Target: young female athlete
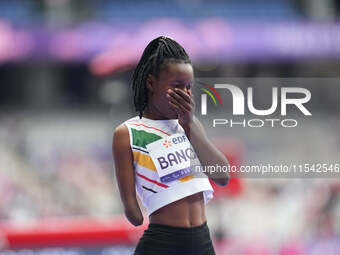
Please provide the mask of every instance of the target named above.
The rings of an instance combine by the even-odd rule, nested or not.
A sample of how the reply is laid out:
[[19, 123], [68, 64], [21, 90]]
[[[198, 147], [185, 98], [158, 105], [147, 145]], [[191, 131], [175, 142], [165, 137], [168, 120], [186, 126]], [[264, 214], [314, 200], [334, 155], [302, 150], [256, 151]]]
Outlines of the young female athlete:
[[[217, 184], [223, 186], [227, 185], [229, 178], [228, 172], [203, 173], [196, 173], [192, 172], [188, 175], [183, 175], [170, 174], [171, 178], [161, 180], [161, 171], [170, 169], [198, 156], [201, 166], [218, 165], [223, 166], [228, 165], [228, 161], [208, 139], [201, 123], [193, 114], [195, 105], [191, 91], [194, 78], [191, 62], [185, 50], [175, 41], [168, 37], [161, 36], [151, 41], [146, 47], [133, 75], [132, 84], [134, 92], [134, 103], [139, 115], [127, 120], [115, 129], [112, 147], [118, 185], [126, 217], [133, 225], [137, 226], [143, 224], [143, 216], [136, 197], [136, 191], [147, 210], [149, 218], [148, 228], [139, 241], [135, 250], [135, 255], [165, 255], [169, 254], [174, 255], [184, 254], [207, 255], [215, 254], [210, 235], [205, 212], [205, 205], [213, 196], [213, 190], [208, 178]], [[190, 145], [194, 153], [189, 155], [185, 149], [179, 143]], [[179, 147], [177, 151], [166, 156], [166, 150]], [[164, 155], [156, 160], [155, 153]]]

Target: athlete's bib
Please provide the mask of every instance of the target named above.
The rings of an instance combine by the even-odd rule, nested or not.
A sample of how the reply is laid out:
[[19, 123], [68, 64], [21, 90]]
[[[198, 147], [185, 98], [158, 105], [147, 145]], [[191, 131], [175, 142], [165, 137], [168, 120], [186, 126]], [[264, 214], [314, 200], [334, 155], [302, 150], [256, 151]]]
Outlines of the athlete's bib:
[[185, 134], [175, 134], [177, 135], [172, 135], [154, 142], [147, 145], [146, 146], [153, 161], [156, 167], [158, 174], [160, 178], [161, 182], [169, 182], [186, 176], [192, 174], [195, 166], [200, 164], [198, 158]]

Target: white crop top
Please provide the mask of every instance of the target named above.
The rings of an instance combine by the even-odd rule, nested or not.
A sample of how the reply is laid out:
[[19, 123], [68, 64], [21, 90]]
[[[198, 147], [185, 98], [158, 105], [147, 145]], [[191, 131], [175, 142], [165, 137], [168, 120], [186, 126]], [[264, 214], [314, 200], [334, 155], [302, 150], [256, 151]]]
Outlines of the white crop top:
[[178, 124], [178, 119], [162, 120], [154, 120], [142, 117], [136, 116], [125, 121], [124, 123], [129, 130], [130, 144], [133, 155], [133, 162], [135, 174], [135, 179], [136, 191], [143, 204], [146, 207], [148, 216], [158, 209], [168, 204], [185, 197], [203, 191], [204, 203], [207, 204], [213, 197], [213, 189], [206, 175], [202, 173], [193, 173], [184, 177], [170, 181], [165, 183], [161, 181], [154, 163], [147, 148], [148, 144], [167, 137], [174, 134], [181, 134], [185, 135], [183, 128]]

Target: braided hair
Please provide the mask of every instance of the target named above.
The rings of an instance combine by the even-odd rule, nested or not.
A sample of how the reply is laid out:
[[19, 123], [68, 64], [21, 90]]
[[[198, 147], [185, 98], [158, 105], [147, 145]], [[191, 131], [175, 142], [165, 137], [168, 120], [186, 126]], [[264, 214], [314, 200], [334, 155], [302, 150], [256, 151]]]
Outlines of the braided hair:
[[149, 74], [156, 75], [154, 76], [158, 77], [159, 71], [163, 68], [169, 63], [190, 63], [191, 65], [191, 60], [182, 46], [171, 38], [163, 36], [160, 36], [149, 43], [145, 49], [140, 60], [135, 69], [132, 78], [132, 88], [134, 92], [134, 104], [136, 111], [139, 111], [139, 117], [142, 118], [142, 114], [148, 103], [148, 91], [146, 85], [146, 80]]

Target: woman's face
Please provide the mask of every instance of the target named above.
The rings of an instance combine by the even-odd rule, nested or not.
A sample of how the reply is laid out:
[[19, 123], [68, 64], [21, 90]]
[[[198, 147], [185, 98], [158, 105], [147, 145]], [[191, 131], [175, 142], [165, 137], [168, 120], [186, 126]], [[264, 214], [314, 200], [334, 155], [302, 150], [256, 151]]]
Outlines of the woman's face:
[[183, 90], [191, 95], [191, 87], [193, 83], [194, 78], [192, 65], [185, 63], [169, 63], [158, 73], [158, 78], [152, 75], [149, 76], [150, 79], [147, 80], [147, 86], [149, 95], [148, 100], [148, 111], [152, 113], [154, 118], [165, 119], [177, 119], [177, 113], [173, 110], [169, 104], [169, 100], [166, 96], [168, 90], [178, 88]]

